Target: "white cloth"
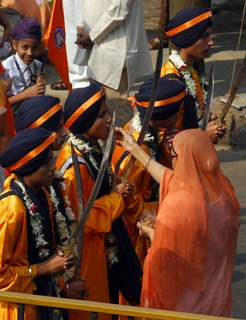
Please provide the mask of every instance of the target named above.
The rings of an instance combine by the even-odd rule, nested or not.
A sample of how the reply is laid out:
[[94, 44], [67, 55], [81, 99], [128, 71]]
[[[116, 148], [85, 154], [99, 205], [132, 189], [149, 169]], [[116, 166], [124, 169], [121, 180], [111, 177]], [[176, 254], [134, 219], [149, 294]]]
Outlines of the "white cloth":
[[73, 63], [74, 57], [78, 49], [83, 53], [84, 49], [79, 49], [75, 42], [77, 37], [76, 34], [75, 6], [75, 0], [63, 0], [63, 7], [65, 24], [66, 36], [66, 48], [68, 64], [69, 74], [69, 79], [73, 89], [83, 87], [89, 86], [90, 82], [87, 73], [87, 65], [83, 66], [80, 66]]
[[24, 77], [27, 87], [31, 85], [31, 76], [34, 75], [38, 75], [40, 72], [42, 67], [42, 63], [38, 60], [34, 59], [32, 63], [28, 65], [23, 62], [20, 58], [18, 54], [17, 53], [13, 55], [12, 55], [3, 61], [2, 64], [5, 69], [5, 74], [6, 78], [10, 78], [12, 81], [10, 93], [10, 95], [15, 95], [25, 90], [26, 89], [23, 81], [19, 71], [15, 62], [16, 60]]
[[152, 75], [152, 64], [145, 31], [142, 6], [142, 0], [75, 0], [76, 22], [76, 26], [83, 26], [89, 33], [94, 45], [90, 51], [77, 49], [74, 62], [79, 65], [86, 65], [88, 60], [88, 76], [93, 79], [109, 87], [117, 90], [119, 86], [123, 69], [126, 66], [128, 77], [128, 87], [130, 88], [137, 82], [142, 81], [147, 77]]

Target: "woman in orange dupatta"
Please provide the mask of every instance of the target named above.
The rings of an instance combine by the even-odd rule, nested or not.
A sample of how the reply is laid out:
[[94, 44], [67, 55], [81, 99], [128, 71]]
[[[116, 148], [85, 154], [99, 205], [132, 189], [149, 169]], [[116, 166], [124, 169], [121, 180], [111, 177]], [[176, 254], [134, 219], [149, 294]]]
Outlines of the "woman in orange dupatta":
[[141, 231], [152, 238], [152, 244], [145, 261], [141, 302], [141, 306], [163, 309], [220, 316], [230, 316], [232, 298], [231, 285], [239, 222], [239, 205], [233, 188], [229, 181], [222, 173], [214, 147], [206, 133], [197, 129], [186, 130], [176, 135], [172, 143], [173, 163], [174, 170], [168, 169], [156, 162], [139, 147], [130, 136], [119, 129], [124, 138], [122, 144], [138, 160], [143, 163], [152, 176], [160, 183], [160, 205], [155, 227], [155, 230], [143, 225], [139, 225]]

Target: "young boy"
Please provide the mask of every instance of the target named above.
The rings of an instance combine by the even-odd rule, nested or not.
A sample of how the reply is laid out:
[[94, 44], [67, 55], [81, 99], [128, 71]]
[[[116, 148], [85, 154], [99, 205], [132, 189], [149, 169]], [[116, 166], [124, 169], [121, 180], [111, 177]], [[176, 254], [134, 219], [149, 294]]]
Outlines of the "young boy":
[[[127, 205], [128, 191], [128, 185], [121, 191], [115, 186], [107, 169], [100, 190], [87, 219], [84, 227], [83, 252], [81, 271], [81, 276], [86, 278], [89, 289], [87, 300], [117, 303], [120, 288], [122, 293], [127, 295], [131, 304], [138, 302], [140, 285], [139, 280], [140, 272], [137, 258], [120, 216]], [[69, 95], [64, 106], [64, 126], [69, 129], [69, 140], [57, 157], [56, 166], [65, 180], [67, 193], [76, 216], [79, 217], [78, 203], [76, 195], [76, 178], [73, 163], [71, 157], [73, 144], [79, 163], [79, 170], [83, 188], [83, 203], [86, 205], [98, 174], [103, 154], [98, 141], [99, 139], [103, 141], [107, 140], [110, 131], [111, 117], [105, 102], [105, 96], [103, 88], [97, 84], [92, 84], [85, 88], [74, 89]], [[70, 314], [70, 319], [88, 319], [80, 313], [73, 310]], [[107, 315], [99, 315], [100, 320], [110, 319]], [[127, 280], [124, 271], [128, 271]], [[128, 266], [132, 267], [130, 273]], [[130, 284], [134, 287], [131, 291]], [[122, 287], [127, 288], [124, 292]]]
[[[166, 35], [176, 47], [177, 49], [172, 51], [168, 61], [163, 66], [161, 72], [161, 77], [162, 77], [168, 74], [175, 74], [185, 83], [188, 93], [184, 103], [184, 113], [180, 119], [182, 123], [177, 126], [187, 129], [201, 126], [203, 116], [206, 102], [207, 88], [205, 84], [206, 80], [205, 75], [198, 68], [197, 63], [201, 60], [208, 58], [211, 54], [211, 48], [214, 44], [212, 36], [212, 12], [207, 8], [194, 7], [181, 10], [176, 16], [172, 18], [166, 26]], [[212, 141], [215, 143], [225, 134], [225, 127], [217, 124], [210, 120], [207, 131]]]
[[[0, 165], [13, 174], [5, 182], [5, 191], [0, 197], [0, 282], [0, 291], [12, 291], [50, 296], [55, 296], [59, 295], [58, 283], [54, 279], [53, 275], [63, 273], [73, 265], [73, 256], [64, 254], [57, 248], [66, 248], [71, 237], [70, 216], [67, 211], [68, 205], [62, 201], [52, 184], [54, 177], [54, 171], [52, 153], [52, 145], [55, 140], [55, 134], [43, 128], [35, 128], [21, 131], [14, 137], [5, 151], [0, 157]], [[51, 308], [41, 307], [37, 308], [26, 307], [27, 319], [42, 319], [49, 320], [53, 319]], [[0, 303], [0, 319], [7, 320], [17, 319], [17, 307], [10, 304]]]
[[9, 95], [9, 101], [14, 107], [16, 109], [19, 103], [27, 98], [34, 96], [43, 95], [45, 92], [45, 81], [42, 72], [42, 63], [34, 58], [39, 54], [41, 39], [41, 29], [39, 24], [34, 18], [24, 18], [15, 26], [12, 32], [13, 43], [12, 44], [16, 52], [14, 55], [12, 55], [3, 61], [3, 66], [6, 70], [6, 75], [12, 79], [12, 83]]

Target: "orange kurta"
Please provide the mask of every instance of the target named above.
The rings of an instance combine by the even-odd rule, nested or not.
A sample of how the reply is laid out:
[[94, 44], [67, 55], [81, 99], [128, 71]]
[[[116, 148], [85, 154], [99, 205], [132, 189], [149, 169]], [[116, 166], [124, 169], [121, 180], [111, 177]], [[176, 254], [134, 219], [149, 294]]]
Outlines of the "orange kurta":
[[[145, 214], [150, 214], [154, 216], [158, 209], [158, 201], [150, 202], [146, 201], [149, 197], [151, 185], [151, 177], [144, 167], [139, 161], [135, 161], [133, 169], [130, 172], [127, 178], [127, 180], [134, 183], [136, 189], [134, 197], [126, 209], [123, 213], [124, 220], [127, 226], [128, 232], [136, 251], [142, 266], [149, 247], [149, 241], [146, 237], [139, 235], [139, 230], [136, 225], [139, 220], [143, 218]], [[116, 144], [114, 150], [112, 158], [112, 165], [114, 170], [118, 161], [125, 150], [120, 145]], [[122, 175], [129, 161], [130, 157], [129, 155], [121, 164], [119, 170], [119, 175]], [[127, 131], [131, 131], [131, 121], [125, 125], [124, 129]], [[146, 152], [149, 152], [149, 149], [147, 145], [142, 146]], [[138, 137], [138, 132], [134, 131], [133, 134], [136, 140]], [[163, 135], [161, 142], [164, 138]]]
[[[107, 272], [107, 267], [105, 247], [105, 237], [106, 233], [111, 231], [112, 222], [121, 214], [124, 209], [124, 202], [122, 196], [117, 193], [113, 192], [97, 199], [94, 203], [87, 220], [84, 228], [83, 249], [81, 276], [87, 279], [87, 283], [89, 287], [89, 295], [87, 299], [95, 301], [106, 302], [110, 302]], [[76, 193], [76, 183], [74, 169], [72, 166], [65, 170], [64, 177], [67, 191], [71, 204], [71, 205], [77, 217], [78, 215]], [[83, 202], [85, 205], [93, 189], [94, 184], [94, 180], [85, 164], [80, 164], [80, 171], [83, 188]], [[69, 144], [66, 144], [58, 156], [56, 164], [58, 170], [60, 169], [67, 159], [71, 157], [71, 148]], [[71, 312], [71, 319], [78, 319], [79, 313], [74, 311], [75, 312]], [[77, 155], [82, 156], [82, 154], [76, 149]], [[107, 318], [107, 315], [102, 318]]]
[[[26, 219], [26, 210], [22, 202], [18, 196], [10, 195], [0, 201], [0, 291], [12, 291], [32, 294], [35, 290], [35, 285], [28, 272], [29, 267], [28, 254], [27, 232], [26, 227], [27, 222]], [[17, 306], [9, 303], [0, 303], [0, 320], [17, 320]], [[27, 307], [26, 312], [27, 320], [37, 319], [34, 307]]]

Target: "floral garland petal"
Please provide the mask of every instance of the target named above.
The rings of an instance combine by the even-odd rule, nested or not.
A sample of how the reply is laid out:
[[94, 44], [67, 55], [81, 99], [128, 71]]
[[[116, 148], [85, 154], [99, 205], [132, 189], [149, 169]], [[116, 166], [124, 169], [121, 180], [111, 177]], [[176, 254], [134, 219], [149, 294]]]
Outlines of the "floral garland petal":
[[[181, 74], [184, 80], [187, 87], [189, 93], [193, 98], [195, 101], [197, 109], [199, 108], [198, 95], [197, 89], [196, 87], [196, 83], [192, 76], [192, 67], [187, 66], [187, 65], [180, 55], [177, 50], [173, 50], [172, 49], [170, 57], [169, 55], [169, 60]], [[201, 86], [203, 90], [203, 94], [202, 98], [204, 107], [206, 103], [207, 93], [205, 89], [205, 78], [201, 76], [200, 83], [201, 81]]]
[[39, 212], [37, 207], [33, 202], [27, 193], [26, 189], [23, 183], [18, 180], [15, 180], [16, 184], [20, 187], [23, 197], [23, 199], [29, 212], [30, 218], [30, 227], [31, 225], [33, 236], [34, 234], [35, 246], [38, 251], [38, 255], [42, 261], [43, 260], [45, 259], [50, 255], [50, 251], [47, 247], [48, 243], [45, 239], [45, 237], [43, 231], [43, 227], [42, 218], [40, 212]]

